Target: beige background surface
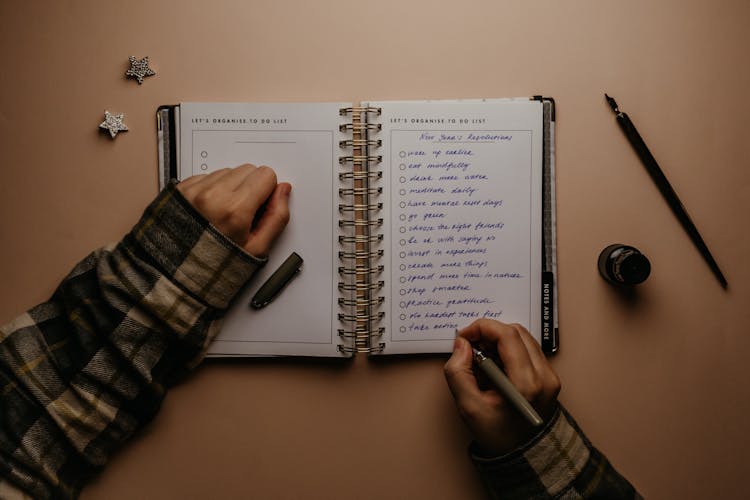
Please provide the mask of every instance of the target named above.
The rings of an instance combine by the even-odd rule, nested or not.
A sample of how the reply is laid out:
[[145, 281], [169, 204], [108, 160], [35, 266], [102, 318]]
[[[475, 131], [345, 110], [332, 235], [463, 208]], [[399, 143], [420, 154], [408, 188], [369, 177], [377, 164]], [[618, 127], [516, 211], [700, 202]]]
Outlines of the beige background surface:
[[[0, 242], [0, 323], [47, 298], [66, 272], [92, 249], [122, 237], [157, 191], [154, 111], [161, 104], [183, 101], [302, 101], [498, 97], [543, 94], [556, 97], [561, 351], [552, 361], [564, 381], [561, 398], [592, 439], [645, 496], [652, 498], [739, 498], [745, 495], [750, 451], [746, 422], [750, 409], [748, 382], [750, 247], [747, 200], [750, 194], [750, 151], [748, 147], [750, 4], [746, 0], [692, 1], [352, 1], [122, 2], [0, 0]], [[478, 498], [484, 495], [464, 450], [469, 438], [458, 417], [442, 376], [443, 356], [340, 363], [291, 360], [211, 362], [170, 393], [157, 419], [116, 457], [84, 494], [83, 498]], [[605, 91], [616, 97], [640, 129], [728, 278], [730, 290], [723, 292], [640, 165], [602, 97]], [[620, 296], [598, 276], [595, 264], [599, 251], [613, 241], [636, 245], [652, 260], [653, 274], [632, 298]], [[138, 84], [123, 77], [130, 55], [150, 57], [157, 75]], [[124, 112], [130, 130], [113, 141], [97, 129], [105, 110]]]

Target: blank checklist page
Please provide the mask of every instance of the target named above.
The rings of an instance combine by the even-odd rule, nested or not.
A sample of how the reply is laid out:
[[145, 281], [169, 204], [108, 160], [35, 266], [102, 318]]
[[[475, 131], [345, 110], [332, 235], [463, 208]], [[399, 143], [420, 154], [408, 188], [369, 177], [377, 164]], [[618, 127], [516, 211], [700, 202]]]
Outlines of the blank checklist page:
[[[185, 103], [181, 106], [180, 129], [181, 178], [247, 163], [272, 166], [280, 182], [291, 182], [290, 222], [275, 243], [266, 265], [258, 271], [226, 316], [222, 329], [210, 349], [211, 355], [300, 355], [323, 356], [338, 355], [337, 315], [339, 311], [336, 268], [338, 244], [338, 191], [342, 186], [338, 177], [339, 141], [347, 138], [338, 130], [342, 120], [338, 109], [352, 105], [347, 103]], [[292, 252], [297, 252], [304, 260], [302, 271], [269, 305], [261, 309], [249, 308], [250, 298]]]

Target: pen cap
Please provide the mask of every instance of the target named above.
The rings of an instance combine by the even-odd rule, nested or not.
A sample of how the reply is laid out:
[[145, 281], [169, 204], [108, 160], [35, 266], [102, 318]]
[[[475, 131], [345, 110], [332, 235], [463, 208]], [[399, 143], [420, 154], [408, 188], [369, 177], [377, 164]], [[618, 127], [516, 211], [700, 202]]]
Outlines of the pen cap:
[[299, 271], [303, 263], [303, 259], [295, 252], [292, 253], [271, 276], [266, 281], [251, 299], [250, 306], [257, 309], [264, 307], [272, 301]]
[[614, 244], [608, 246], [600, 253], [598, 261], [598, 268], [600, 273], [605, 280], [611, 283], [621, 285], [633, 285], [641, 283], [647, 279], [650, 274], [651, 267], [648, 259], [637, 249], [631, 246], [620, 244]]

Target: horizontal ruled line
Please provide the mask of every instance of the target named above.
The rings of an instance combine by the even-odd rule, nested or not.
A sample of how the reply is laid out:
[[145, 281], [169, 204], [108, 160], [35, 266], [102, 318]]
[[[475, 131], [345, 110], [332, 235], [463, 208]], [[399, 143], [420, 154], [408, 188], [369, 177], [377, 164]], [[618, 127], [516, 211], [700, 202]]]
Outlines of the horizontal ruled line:
[[296, 141], [235, 141], [235, 143], [240, 143], [259, 144], [296, 144]]

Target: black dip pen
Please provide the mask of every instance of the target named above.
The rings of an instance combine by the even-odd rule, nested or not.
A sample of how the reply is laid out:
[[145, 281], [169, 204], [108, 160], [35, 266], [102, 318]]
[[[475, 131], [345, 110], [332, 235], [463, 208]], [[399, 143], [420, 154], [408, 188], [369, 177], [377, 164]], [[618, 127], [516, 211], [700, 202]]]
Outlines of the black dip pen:
[[675, 215], [721, 284], [722, 288], [727, 289], [728, 283], [698, 231], [675, 192], [627, 114], [619, 110], [617, 103], [613, 98], [605, 94], [608, 103], [616, 114], [617, 121], [648, 172]]

